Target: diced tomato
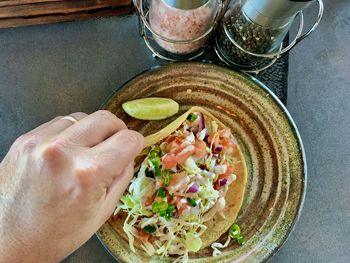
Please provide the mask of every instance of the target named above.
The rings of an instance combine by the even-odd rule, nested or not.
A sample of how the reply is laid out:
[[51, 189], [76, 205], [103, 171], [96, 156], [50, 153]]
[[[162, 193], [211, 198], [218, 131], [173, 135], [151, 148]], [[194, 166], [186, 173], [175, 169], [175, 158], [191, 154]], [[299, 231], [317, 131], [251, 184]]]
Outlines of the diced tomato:
[[183, 134], [176, 138], [176, 139], [178, 142], [182, 142], [186, 137], [190, 135], [190, 132], [188, 131], [184, 131]]
[[206, 151], [206, 143], [204, 141], [196, 140], [194, 145], [195, 147], [195, 154], [194, 152], [195, 157], [201, 158], [205, 156], [207, 152]]
[[224, 175], [228, 177], [231, 173], [232, 174], [234, 169], [233, 168], [233, 167], [226, 162], [225, 164], [227, 165], [226, 173]]
[[173, 141], [168, 144], [167, 144], [166, 148], [167, 152], [172, 152], [179, 148], [181, 143], [180, 143], [175, 140], [173, 140]]
[[170, 140], [166, 139], [167, 145], [166, 150], [169, 152], [173, 152], [177, 150], [180, 146], [184, 140], [189, 134], [190, 136], [190, 132], [186, 131], [183, 134], [177, 137], [172, 137], [173, 135], [171, 137], [173, 138]]
[[183, 172], [179, 173], [175, 173], [171, 175], [171, 179], [170, 182], [169, 187], [178, 185], [181, 182], [185, 180], [187, 180], [187, 176], [186, 172]]
[[186, 204], [182, 204], [182, 206], [178, 209], [178, 213], [181, 215], [183, 215], [187, 213], [190, 209], [190, 206]]
[[162, 164], [164, 169], [170, 169], [174, 167], [178, 164], [183, 164], [190, 156], [194, 154], [195, 150], [195, 148], [193, 145], [189, 145], [185, 147], [177, 147], [179, 148], [173, 150], [169, 153], [163, 156], [162, 160]]
[[181, 147], [174, 152], [177, 163], [182, 164], [192, 155], [193, 155], [195, 151], [195, 147], [192, 145], [190, 145], [183, 148]]
[[189, 182], [189, 179], [185, 171], [180, 173], [175, 173], [171, 175], [171, 177], [169, 185], [167, 188], [167, 190], [171, 193], [181, 190], [186, 187], [187, 187], [187, 183]]
[[174, 196], [173, 203], [173, 204], [177, 205], [175, 206], [177, 207], [179, 203], [182, 198], [181, 196]]
[[165, 139], [165, 143], [169, 144], [170, 143], [176, 139], [176, 136], [175, 135], [171, 135], [169, 136]]
[[190, 206], [186, 203], [188, 202], [182, 202], [182, 198], [183, 200], [184, 198], [177, 196], [176, 196], [174, 200], [174, 202], [176, 206], [178, 213], [181, 215], [185, 214], [189, 209], [190, 211]]
[[174, 153], [169, 153], [165, 155], [164, 155], [161, 160], [163, 168], [166, 169], [170, 169], [176, 166], [177, 165], [177, 161], [176, 161]]
[[150, 234], [147, 233], [142, 229], [138, 231], [138, 236], [140, 240], [144, 241], [148, 241], [149, 237], [150, 239]]
[[232, 153], [236, 146], [236, 144], [229, 138], [225, 138], [221, 140], [221, 144], [223, 145], [223, 149], [225, 153]]

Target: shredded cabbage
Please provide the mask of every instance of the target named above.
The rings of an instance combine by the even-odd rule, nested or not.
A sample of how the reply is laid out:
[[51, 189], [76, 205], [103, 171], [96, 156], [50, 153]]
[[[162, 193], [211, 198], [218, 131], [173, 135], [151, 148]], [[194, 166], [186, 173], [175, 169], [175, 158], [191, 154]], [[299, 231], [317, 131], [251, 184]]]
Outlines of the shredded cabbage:
[[146, 168], [144, 165], [142, 165], [138, 174], [138, 177], [134, 179], [130, 186], [129, 187], [129, 191], [135, 200], [140, 201], [145, 197], [153, 195], [155, 192], [155, 180], [151, 178], [145, 176], [145, 172]]
[[149, 256], [153, 256], [156, 252], [155, 248], [154, 247], [150, 242], [146, 241], [147, 242], [143, 241], [142, 243], [144, 243], [141, 246]]
[[228, 237], [225, 243], [223, 244], [222, 244], [218, 242], [216, 242], [212, 243], [211, 247], [213, 250], [212, 256], [215, 257], [216, 257], [222, 254], [222, 252], [218, 249], [226, 248], [229, 244], [231, 240], [231, 238], [228, 234]]
[[136, 202], [130, 194], [126, 194], [121, 197], [120, 201], [124, 203], [125, 206], [120, 206], [124, 209], [130, 209], [134, 208], [134, 207], [136, 204]]
[[201, 173], [201, 169], [198, 167], [196, 163], [192, 157], [190, 157], [185, 160], [187, 161], [185, 161], [183, 166], [186, 171], [190, 174], [195, 175], [195, 174], [199, 174]]
[[213, 184], [207, 184], [203, 186], [201, 186], [199, 187], [198, 196], [201, 198], [202, 202], [201, 201], [202, 208], [201, 210], [203, 213], [209, 210], [214, 204], [219, 197], [219, 193], [218, 191], [214, 189]]

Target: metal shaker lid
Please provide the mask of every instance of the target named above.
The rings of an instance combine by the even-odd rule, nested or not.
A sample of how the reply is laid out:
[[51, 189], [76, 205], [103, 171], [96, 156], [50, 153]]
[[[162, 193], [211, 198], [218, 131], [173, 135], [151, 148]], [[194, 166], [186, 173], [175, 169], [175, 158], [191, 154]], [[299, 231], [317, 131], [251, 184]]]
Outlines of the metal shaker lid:
[[315, 0], [243, 0], [243, 5], [242, 7], [243, 11], [248, 18], [254, 22], [262, 26], [269, 27], [275, 27], [273, 28], [281, 27], [287, 24], [292, 21], [294, 17], [297, 13], [305, 8]]
[[189, 10], [198, 8], [202, 6], [208, 2], [210, 0], [163, 0], [166, 4], [172, 7], [185, 10]]

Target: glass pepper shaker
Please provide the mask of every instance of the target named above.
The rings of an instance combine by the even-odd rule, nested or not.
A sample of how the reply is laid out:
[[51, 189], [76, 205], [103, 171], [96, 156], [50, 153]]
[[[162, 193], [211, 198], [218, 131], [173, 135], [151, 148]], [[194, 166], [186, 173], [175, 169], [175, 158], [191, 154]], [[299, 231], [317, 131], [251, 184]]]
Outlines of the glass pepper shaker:
[[[262, 70], [271, 65], [280, 56], [284, 53], [289, 51], [293, 46], [304, 38], [316, 28], [322, 16], [323, 10], [322, 0], [317, 0], [319, 4], [319, 15], [317, 20], [314, 25], [306, 34], [302, 35], [303, 23], [302, 10], [316, 0], [240, 0], [238, 1], [233, 1], [225, 14], [223, 21], [216, 38], [216, 50], [220, 58], [229, 65], [248, 71], [257, 71]], [[283, 40], [289, 31], [297, 14], [301, 15], [298, 34], [291, 44], [282, 50], [282, 44]]]

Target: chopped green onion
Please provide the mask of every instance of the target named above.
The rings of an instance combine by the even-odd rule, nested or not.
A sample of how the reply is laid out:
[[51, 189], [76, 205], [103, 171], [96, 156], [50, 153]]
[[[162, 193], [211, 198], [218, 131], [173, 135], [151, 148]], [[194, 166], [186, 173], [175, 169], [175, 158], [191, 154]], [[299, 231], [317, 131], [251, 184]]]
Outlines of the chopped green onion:
[[155, 213], [159, 213], [160, 211], [159, 207], [159, 203], [158, 202], [154, 202], [152, 205], [152, 211]]
[[156, 176], [160, 176], [161, 174], [161, 168], [159, 167], [155, 167], [155, 174]]
[[168, 203], [165, 201], [161, 201], [163, 202], [154, 202], [152, 205], [152, 211], [155, 213], [159, 213], [163, 211], [166, 211], [168, 207]]
[[241, 230], [238, 224], [234, 224], [230, 227], [229, 232], [229, 236], [232, 238], [237, 239], [235, 240], [239, 243], [237, 244], [243, 245], [244, 243], [244, 238], [241, 234]]
[[234, 224], [230, 227], [229, 231], [229, 235], [233, 238], [236, 238], [240, 236], [241, 231], [239, 226], [238, 224]]
[[153, 149], [153, 151], [156, 151], [159, 157], [160, 155], [161, 157], [162, 152], [160, 146], [159, 145], [155, 145]]
[[167, 205], [169, 204], [165, 201], [161, 201], [163, 202], [157, 202], [153, 203], [152, 207], [152, 211], [155, 213], [159, 213], [160, 216], [165, 218], [168, 222], [172, 216], [174, 211], [175, 211], [175, 205]]
[[154, 157], [150, 158], [150, 160], [149, 160], [153, 166], [154, 168], [155, 177], [156, 176], [160, 176], [161, 174], [161, 162], [159, 156]]
[[156, 151], [152, 150], [153, 151], [150, 151], [149, 155], [152, 159], [153, 158], [159, 157], [158, 153]]
[[157, 194], [158, 197], [166, 197], [167, 193], [166, 189], [163, 187], [162, 187], [158, 189]]
[[167, 209], [167, 212], [171, 213], [174, 212], [175, 208], [175, 205], [169, 205]]
[[161, 153], [162, 153], [159, 147], [159, 151], [155, 149], [153, 149], [153, 150], [149, 152], [149, 156], [152, 158], [155, 158], [160, 157]]
[[162, 177], [164, 182], [164, 186], [167, 187], [168, 187], [170, 183], [170, 179], [171, 177], [170, 173], [166, 171], [162, 171]]
[[196, 200], [188, 197], [187, 200], [188, 204], [193, 207], [196, 207], [197, 205]]
[[236, 239], [238, 243], [238, 244], [243, 245], [245, 243], [244, 238], [241, 234], [240, 236], [236, 238]]
[[162, 211], [166, 211], [168, 207], [168, 203], [165, 201], [163, 201], [159, 203], [159, 210]]
[[148, 225], [143, 228], [143, 229], [145, 232], [150, 234], [155, 232], [156, 231], [156, 227], [152, 225]]
[[165, 216], [164, 216], [167, 221], [169, 221], [171, 218], [175, 209], [175, 205], [169, 205], [166, 212]]
[[195, 113], [190, 113], [187, 118], [187, 120], [191, 121], [191, 122], [195, 121], [198, 117]]
[[154, 167], [160, 167], [161, 163], [159, 156], [154, 157], [150, 158], [150, 160]]

